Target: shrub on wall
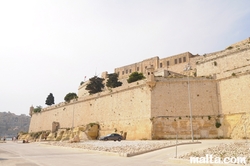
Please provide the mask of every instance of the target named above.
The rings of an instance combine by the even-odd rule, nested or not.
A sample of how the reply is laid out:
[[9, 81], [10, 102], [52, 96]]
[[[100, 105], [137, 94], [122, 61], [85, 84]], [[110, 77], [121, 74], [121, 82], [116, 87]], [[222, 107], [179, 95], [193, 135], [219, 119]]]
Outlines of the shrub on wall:
[[140, 80], [145, 79], [145, 77], [142, 73], [134, 72], [133, 73], [129, 75], [129, 79], [127, 79], [127, 82], [130, 83]]
[[41, 112], [42, 106], [36, 106], [36, 108], [34, 108], [34, 112], [37, 113], [37, 112]]
[[217, 121], [215, 124], [216, 128], [219, 128], [221, 125], [221, 123]]
[[64, 99], [66, 102], [70, 102], [70, 100], [75, 99], [79, 98], [78, 97], [76, 93], [68, 93], [64, 98]]
[[106, 85], [108, 87], [113, 88], [118, 87], [122, 85], [122, 82], [119, 82], [118, 79], [118, 74], [116, 73], [111, 73], [113, 74], [108, 74], [108, 79]]

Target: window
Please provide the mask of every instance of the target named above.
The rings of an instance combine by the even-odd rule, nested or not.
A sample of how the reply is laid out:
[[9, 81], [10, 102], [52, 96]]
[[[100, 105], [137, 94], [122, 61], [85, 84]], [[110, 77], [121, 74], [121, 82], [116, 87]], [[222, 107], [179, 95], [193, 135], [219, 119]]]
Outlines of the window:
[[177, 59], [175, 59], [175, 64], [177, 64]]
[[122, 75], [124, 75], [124, 71], [122, 71]]
[[186, 62], [186, 57], [183, 57], [183, 62]]
[[179, 63], [182, 63], [182, 58], [179, 58]]
[[126, 75], [128, 72], [128, 70], [126, 70]]
[[119, 70], [117, 73], [118, 77], [119, 75]]
[[145, 69], [147, 69], [147, 66], [145, 66]]
[[139, 71], [139, 67], [137, 67], [137, 71]]
[[160, 68], [162, 68], [162, 63], [160, 63]]
[[133, 71], [130, 69], [129, 72], [130, 73]]
[[168, 60], [167, 62], [167, 66], [171, 65], [170, 64]]

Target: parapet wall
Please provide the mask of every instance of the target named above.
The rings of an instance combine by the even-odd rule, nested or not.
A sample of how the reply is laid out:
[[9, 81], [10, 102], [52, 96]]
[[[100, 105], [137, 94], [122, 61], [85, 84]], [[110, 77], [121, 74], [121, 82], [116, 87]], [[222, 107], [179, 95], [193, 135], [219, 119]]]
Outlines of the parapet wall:
[[244, 73], [248, 71], [250, 71], [250, 44], [246, 44], [241, 46], [237, 48], [226, 49], [226, 50], [214, 53], [208, 54], [204, 56], [198, 61], [196, 66], [197, 70], [197, 76], [201, 76], [216, 75], [217, 80], [218, 79], [228, 77], [235, 74], [240, 73]]
[[91, 123], [100, 123], [100, 135], [101, 135], [117, 131], [127, 132], [127, 139], [140, 139], [144, 138], [151, 139], [150, 103], [150, 90], [143, 81], [130, 84], [128, 88], [124, 89], [121, 88], [118, 90], [115, 88], [110, 91], [105, 92], [86, 97], [87, 98], [79, 98], [79, 100], [74, 102], [62, 105], [57, 105], [50, 108], [45, 109], [40, 113], [36, 113], [32, 115], [29, 132], [34, 132], [38, 131], [51, 130], [53, 122], [59, 122], [61, 128], [68, 128], [77, 126], [84, 125]]

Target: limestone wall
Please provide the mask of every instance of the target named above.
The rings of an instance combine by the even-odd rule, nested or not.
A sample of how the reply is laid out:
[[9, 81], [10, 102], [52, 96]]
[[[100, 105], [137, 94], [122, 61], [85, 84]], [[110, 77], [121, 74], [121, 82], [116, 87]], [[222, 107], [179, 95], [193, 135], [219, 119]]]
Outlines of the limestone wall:
[[244, 45], [237, 48], [227, 49], [226, 50], [214, 53], [208, 54], [204, 56], [197, 62], [197, 67], [196, 65], [197, 71], [197, 76], [201, 76], [216, 75], [217, 79], [228, 77], [234, 74], [248, 72], [246, 71], [250, 71], [250, 44], [246, 44], [248, 45]]
[[236, 43], [232, 44], [231, 47], [237, 47], [248, 44], [250, 43], [250, 38], [248, 38], [246, 39]]
[[250, 114], [248, 113], [237, 113], [233, 114], [228, 114], [224, 115], [223, 122], [223, 129], [224, 137], [228, 137], [234, 139], [241, 139], [250, 138]]
[[112, 89], [112, 91], [105, 92], [93, 95], [83, 98], [79, 98], [79, 100], [71, 103], [65, 104], [56, 105], [51, 108], [44, 109], [41, 113], [37, 113], [32, 115], [29, 132], [32, 132], [46, 130], [51, 130], [52, 126], [52, 122], [60, 122], [60, 128], [66, 128], [74, 126], [87, 125], [85, 124], [96, 122], [100, 124], [101, 135], [116, 131], [119, 132], [127, 132], [127, 139], [140, 139], [145, 138], [150, 139], [151, 135], [150, 106], [150, 90], [143, 81], [139, 81], [134, 83], [128, 84], [125, 89], [120, 87]]
[[218, 80], [218, 88], [220, 92], [219, 96], [220, 104], [220, 108], [223, 114], [228, 114], [239, 113], [250, 112], [250, 73], [247, 73], [243, 74], [229, 77], [224, 79]]
[[[156, 85], [153, 89], [151, 98], [152, 102], [151, 108], [152, 108], [151, 117], [164, 116], [189, 116], [190, 112], [189, 105], [188, 82], [188, 76], [183, 78], [173, 78], [167, 79], [160, 81], [161, 80], [156, 81]], [[190, 87], [190, 98], [192, 109], [192, 114], [197, 116], [201, 116], [216, 115], [220, 114], [218, 99], [217, 94], [217, 86], [215, 80], [208, 79], [204, 78], [197, 78], [189, 77]]]
[[[178, 139], [190, 139], [191, 137], [191, 127], [190, 118], [185, 116], [167, 116], [163, 117], [160, 117], [152, 119], [153, 123], [152, 132], [152, 138], [155, 139], [175, 139], [177, 134], [178, 135]], [[222, 120], [216, 116], [193, 116], [192, 120], [193, 136], [194, 139], [207, 138], [219, 138], [223, 137], [223, 130], [221, 125], [218, 129], [215, 125], [216, 121], [219, 122]]]

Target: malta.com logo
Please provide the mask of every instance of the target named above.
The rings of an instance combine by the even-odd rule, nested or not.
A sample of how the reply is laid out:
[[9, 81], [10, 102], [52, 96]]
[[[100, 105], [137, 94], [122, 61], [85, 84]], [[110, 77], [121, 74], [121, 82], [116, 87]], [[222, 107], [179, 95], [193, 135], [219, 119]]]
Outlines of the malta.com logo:
[[190, 157], [190, 163], [205, 164], [242, 164], [246, 165], [246, 157], [226, 157], [222, 159], [219, 157], [215, 157], [212, 155], [206, 154], [206, 156], [204, 157]]

